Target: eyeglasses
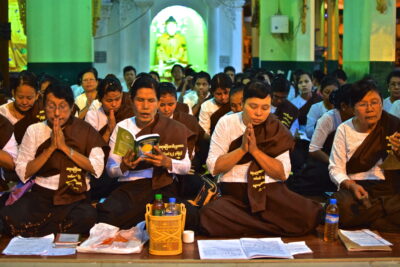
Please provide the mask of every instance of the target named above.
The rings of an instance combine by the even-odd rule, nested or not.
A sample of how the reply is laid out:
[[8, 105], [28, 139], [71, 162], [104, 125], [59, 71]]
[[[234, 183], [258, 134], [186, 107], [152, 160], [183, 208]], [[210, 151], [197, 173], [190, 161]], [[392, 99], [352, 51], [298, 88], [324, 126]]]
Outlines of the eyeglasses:
[[59, 111], [63, 112], [68, 110], [69, 109], [69, 105], [68, 104], [64, 104], [57, 106], [53, 104], [47, 104], [46, 107], [47, 110], [50, 111], [54, 111], [58, 109]]
[[85, 79], [81, 81], [84, 82], [86, 82], [84, 83], [91, 82], [95, 81], [97, 80], [92, 78], [90, 79]]
[[382, 104], [380, 100], [373, 100], [370, 102], [360, 102], [355, 105], [360, 108], [365, 109], [370, 106], [370, 107], [375, 108], [379, 107]]
[[389, 85], [391, 87], [400, 87], [400, 82], [390, 82]]

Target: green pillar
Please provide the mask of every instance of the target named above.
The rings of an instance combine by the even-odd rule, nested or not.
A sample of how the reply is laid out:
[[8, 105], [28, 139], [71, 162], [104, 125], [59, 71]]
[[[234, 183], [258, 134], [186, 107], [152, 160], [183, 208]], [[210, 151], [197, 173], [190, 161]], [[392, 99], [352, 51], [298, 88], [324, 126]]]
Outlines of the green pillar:
[[395, 59], [396, 15], [396, 1], [392, 0], [387, 0], [386, 9], [378, 11], [379, 6], [377, 1], [373, 0], [352, 0], [344, 2], [344, 19], [343, 56], [343, 67], [349, 77], [350, 82], [357, 80], [368, 74], [377, 80], [381, 88], [384, 88], [384, 82], [386, 75], [390, 72], [393, 67]]
[[76, 78], [78, 73], [85, 68], [92, 66], [93, 58], [92, 17], [92, 0], [65, 0], [61, 1], [47, 0], [27, 0], [27, 33], [28, 55], [28, 69], [37, 73], [45, 72], [67, 82], [72, 84], [76, 82]]
[[[312, 71], [314, 66], [314, 28], [315, 21], [314, 0], [295, 1], [289, 0], [273, 0], [269, 1], [260, 1], [260, 49], [259, 53], [262, 67], [273, 71], [280, 70], [289, 71], [287, 70], [303, 69], [308, 71]], [[289, 34], [271, 34], [271, 16], [277, 14], [279, 5], [282, 16], [286, 14], [289, 18]]]

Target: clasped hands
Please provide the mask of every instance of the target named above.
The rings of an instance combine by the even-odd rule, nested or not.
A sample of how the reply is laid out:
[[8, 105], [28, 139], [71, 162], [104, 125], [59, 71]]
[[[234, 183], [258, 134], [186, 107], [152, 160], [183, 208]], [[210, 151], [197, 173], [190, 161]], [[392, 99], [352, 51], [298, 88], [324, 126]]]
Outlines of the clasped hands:
[[254, 153], [258, 151], [258, 149], [256, 141], [256, 137], [254, 131], [253, 125], [250, 123], [249, 122], [244, 133], [242, 139], [241, 149], [242, 149], [244, 153], [248, 153], [247, 152], [253, 155]]
[[53, 123], [53, 127], [51, 137], [51, 143], [49, 149], [50, 147], [51, 152], [53, 152], [58, 149], [62, 151], [66, 154], [68, 155], [70, 152], [70, 148], [66, 145], [65, 140], [65, 138], [58, 118], [54, 118]]
[[143, 161], [147, 162], [157, 167], [163, 167], [167, 169], [172, 170], [172, 159], [168, 157], [160, 150], [158, 146], [153, 146], [157, 153], [158, 154], [144, 153], [145, 157], [138, 157], [135, 161], [135, 156], [136, 156], [135, 152], [131, 150], [128, 151], [124, 157], [122, 157], [122, 163], [120, 163], [126, 166], [122, 166], [121, 167], [121, 169], [123, 169], [122, 167], [125, 167], [130, 170], [135, 169], [140, 162]]

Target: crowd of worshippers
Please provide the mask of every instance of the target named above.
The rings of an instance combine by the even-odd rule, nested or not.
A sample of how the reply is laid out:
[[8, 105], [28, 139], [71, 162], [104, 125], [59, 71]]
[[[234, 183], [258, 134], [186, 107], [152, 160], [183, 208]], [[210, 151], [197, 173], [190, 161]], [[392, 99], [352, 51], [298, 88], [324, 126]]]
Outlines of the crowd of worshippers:
[[[165, 202], [172, 196], [187, 207], [186, 228], [195, 230], [198, 234], [214, 236], [230, 236], [260, 234], [279, 236], [300, 236], [308, 233], [324, 220], [322, 204], [312, 200], [309, 196], [321, 196], [332, 191], [340, 210], [340, 226], [344, 228], [367, 227], [376, 230], [400, 232], [400, 118], [400, 71], [395, 70], [388, 74], [386, 83], [390, 95], [383, 99], [375, 81], [368, 77], [350, 84], [343, 69], [327, 75], [318, 70], [312, 74], [299, 70], [294, 72], [293, 79], [289, 80], [283, 75], [256, 69], [237, 74], [232, 66], [212, 77], [206, 72], [175, 65], [171, 70], [172, 82], [160, 82], [157, 72], [135, 74], [136, 70], [130, 66], [124, 68], [124, 83], [111, 73], [100, 79], [96, 70], [92, 68], [80, 72], [78, 85], [69, 86], [46, 74], [38, 76], [28, 71], [22, 71], [11, 83], [11, 96], [1, 98], [3, 103], [0, 107], [0, 165], [1, 169], [0, 228], [5, 235], [42, 236], [51, 233], [87, 233], [94, 224], [101, 222], [127, 229], [144, 220], [147, 203], [153, 202], [155, 194], [162, 193]], [[122, 156], [113, 153], [119, 127], [127, 130], [136, 138], [144, 135], [158, 133], [161, 138], [153, 153], [138, 157], [132, 149]]]

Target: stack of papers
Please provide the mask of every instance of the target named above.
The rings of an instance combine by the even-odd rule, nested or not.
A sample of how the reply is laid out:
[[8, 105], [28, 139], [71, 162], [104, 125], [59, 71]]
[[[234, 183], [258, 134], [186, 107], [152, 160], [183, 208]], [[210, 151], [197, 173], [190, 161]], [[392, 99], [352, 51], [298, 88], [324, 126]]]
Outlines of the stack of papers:
[[76, 248], [56, 248], [53, 246], [54, 236], [53, 234], [47, 236], [35, 238], [26, 238], [18, 236], [13, 238], [9, 243], [5, 249], [3, 250], [3, 254], [8, 255], [31, 255], [52, 256], [56, 256], [71, 255], [76, 253]]
[[342, 241], [346, 247], [350, 251], [366, 251], [371, 250], [371, 251], [375, 250], [382, 251], [391, 251], [390, 246], [394, 245], [377, 234], [367, 229], [361, 229], [363, 230], [349, 231], [343, 230], [339, 230], [339, 236]]
[[240, 238], [242, 239], [222, 240], [198, 240], [198, 245], [200, 257], [202, 259], [243, 259], [266, 258], [285, 258], [292, 259], [294, 255], [304, 253], [313, 253], [304, 242], [296, 242], [285, 244], [281, 238]]

